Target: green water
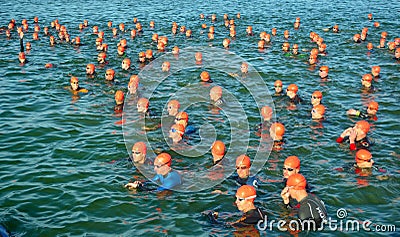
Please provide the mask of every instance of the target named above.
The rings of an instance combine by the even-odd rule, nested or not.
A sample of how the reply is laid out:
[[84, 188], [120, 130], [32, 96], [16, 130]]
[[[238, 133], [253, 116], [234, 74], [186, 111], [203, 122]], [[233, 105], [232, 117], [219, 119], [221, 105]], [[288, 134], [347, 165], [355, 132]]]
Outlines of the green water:
[[[234, 204], [234, 186], [228, 181], [197, 192], [175, 192], [165, 195], [148, 192], [132, 192], [123, 187], [130, 179], [143, 178], [128, 161], [130, 146], [139, 138], [146, 138], [153, 149], [168, 151], [174, 156], [174, 168], [181, 170], [189, 184], [196, 185], [197, 176], [190, 171], [201, 170], [211, 162], [211, 155], [207, 148], [217, 138], [229, 144], [229, 160], [234, 160], [237, 153], [248, 153], [252, 159], [259, 155], [259, 169], [252, 169], [263, 182], [256, 204], [266, 210], [269, 219], [284, 219], [288, 214], [280, 202], [282, 161], [289, 155], [298, 155], [302, 163], [301, 171], [312, 186], [314, 191], [326, 204], [329, 216], [336, 219], [336, 211], [341, 208], [347, 209], [347, 219], [363, 221], [369, 219], [374, 225], [395, 225], [399, 229], [399, 108], [399, 64], [388, 49], [375, 49], [367, 55], [366, 42], [355, 44], [350, 39], [364, 27], [369, 28], [367, 41], [377, 45], [382, 31], [388, 32], [388, 42], [400, 36], [399, 3], [368, 3], [361, 1], [333, 1], [323, 4], [301, 0], [276, 3], [267, 1], [194, 3], [182, 1], [123, 3], [114, 1], [81, 3], [76, 1], [60, 2], [41, 1], [35, 4], [1, 3], [1, 26], [6, 27], [10, 19], [15, 18], [18, 26], [25, 17], [29, 23], [29, 31], [25, 33], [25, 42], [30, 41], [33, 49], [26, 53], [29, 63], [21, 67], [18, 62], [19, 43], [16, 30], [8, 40], [2, 31], [0, 35], [0, 100], [1, 104], [0, 143], [1, 210], [0, 223], [16, 236], [232, 236], [241, 230], [209, 224], [201, 213], [213, 209], [221, 212], [221, 217], [231, 221], [238, 219], [240, 214]], [[122, 58], [116, 56], [116, 45], [121, 38], [128, 38], [127, 55], [135, 62], [139, 52], [148, 49], [156, 50], [156, 45], [151, 43], [152, 33], [169, 36], [167, 53], [176, 45], [183, 50], [180, 59], [171, 60], [171, 68], [185, 61], [184, 53], [206, 47], [204, 68], [192, 65], [170, 75], [161, 74], [148, 80], [142, 80], [140, 88], [142, 95], [149, 97], [153, 88], [157, 88], [150, 101], [152, 110], [159, 114], [165, 113], [165, 102], [178, 96], [190, 115], [190, 122], [200, 129], [203, 140], [196, 134], [187, 142], [196, 149], [190, 152], [172, 151], [164, 139], [161, 130], [143, 134], [129, 120], [131, 114], [135, 119], [134, 102], [126, 100], [126, 116], [128, 123], [123, 126], [119, 123], [122, 118], [113, 112], [115, 90], [125, 90], [130, 75], [140, 71], [124, 72], [120, 68]], [[354, 153], [335, 142], [336, 136], [359, 119], [346, 117], [345, 111], [350, 108], [362, 109], [371, 99], [379, 102], [378, 121], [373, 121], [369, 136], [376, 142], [371, 150], [377, 166], [386, 169], [385, 173], [375, 171], [368, 177], [334, 170], [354, 160]], [[292, 110], [288, 110], [286, 101], [277, 102], [277, 98], [273, 97], [277, 119], [285, 124], [286, 129], [284, 150], [269, 154], [269, 150], [258, 149], [259, 139], [251, 129], [260, 122], [259, 102], [268, 104], [270, 97], [260, 93], [270, 94], [276, 79], [282, 80], [285, 86], [295, 82], [299, 87], [299, 94], [307, 102]], [[243, 18], [236, 21], [238, 35], [232, 42], [229, 51], [254, 66], [250, 79], [259, 74], [270, 91], [244, 88], [247, 82], [234, 79], [227, 74], [231, 67], [240, 66], [241, 60], [223, 54], [222, 41], [230, 33], [223, 25], [223, 13], [233, 17], [239, 12]], [[310, 30], [319, 33], [327, 44], [328, 55], [320, 57], [316, 68], [309, 67], [305, 58], [286, 57], [281, 51], [284, 29], [289, 29], [291, 36], [288, 43], [297, 43], [301, 49], [309, 50], [316, 45], [309, 41]], [[80, 35], [83, 45], [78, 48], [65, 43], [50, 47], [42, 29], [57, 17], [73, 37]], [[205, 68], [209, 71], [215, 84], [223, 86], [227, 104], [220, 113], [212, 113], [207, 105], [208, 88], [199, 83], [199, 74]], [[85, 74], [86, 63], [96, 63], [97, 52], [94, 46], [96, 36], [90, 33], [93, 24], [105, 31], [105, 42], [109, 44], [108, 65], [104, 68], [96, 68], [96, 78], [87, 78]], [[144, 34], [134, 39], [129, 39], [129, 32], [114, 38], [106, 25], [110, 19], [116, 26], [123, 21], [128, 29], [135, 27], [131, 20], [137, 16], [144, 26]], [[326, 120], [320, 123], [311, 120], [309, 98], [314, 89], [324, 92], [323, 104], [327, 107]], [[381, 66], [381, 77], [373, 83], [378, 90], [372, 94], [362, 93], [360, 81], [363, 74], [370, 73], [372, 64]], [[279, 32], [267, 49], [261, 52], [257, 49], [258, 35], [261, 31], [269, 32], [275, 26]], [[215, 40], [209, 41], [200, 24], [212, 25], [210, 19], [199, 20], [200, 13], [217, 15]], [[75, 97], [66, 89], [71, 75], [77, 76], [89, 93]], [[194, 35], [190, 40], [180, 34], [172, 37], [170, 29], [173, 21], [192, 30]], [[39, 41], [32, 41], [33, 16], [38, 16], [41, 29]], [[116, 70], [116, 82], [111, 84], [104, 82], [104, 74], [107, 67]], [[318, 75], [318, 67], [326, 64], [330, 68], [328, 81], [321, 81]], [[290, 233], [275, 231], [260, 231], [261, 235], [286, 236]], [[339, 24], [340, 34], [322, 31], [333, 24]], [[325, 231], [314, 235], [350, 235], [350, 233]], [[89, 20], [89, 28], [79, 32], [78, 25], [85, 19]], [[301, 28], [295, 31], [292, 26], [296, 17], [301, 17]], [[254, 37], [245, 36], [245, 28], [253, 25]], [[216, 188], [229, 191], [228, 195], [210, 194]], [[148, 29], [149, 20], [155, 20], [156, 30]], [[49, 69], [43, 68], [46, 63], [53, 63], [56, 67]], [[367, 19], [367, 13], [374, 13], [373, 22]], [[373, 28], [374, 21], [380, 21], [380, 28]], [[399, 236], [398, 231], [381, 235]], [[359, 235], [377, 235], [363, 231]], [[165, 54], [156, 52], [158, 58]]]

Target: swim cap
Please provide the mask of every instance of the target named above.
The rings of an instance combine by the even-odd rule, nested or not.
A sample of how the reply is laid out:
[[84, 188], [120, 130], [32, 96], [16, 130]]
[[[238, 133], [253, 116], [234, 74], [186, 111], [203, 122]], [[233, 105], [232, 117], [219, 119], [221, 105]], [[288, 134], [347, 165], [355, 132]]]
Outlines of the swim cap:
[[281, 80], [277, 80], [274, 82], [274, 86], [278, 86], [282, 87], [282, 85], [283, 85]]
[[380, 66], [372, 66], [372, 71], [375, 72], [379, 74], [381, 69], [380, 70]]
[[240, 198], [244, 198], [249, 201], [254, 202], [254, 200], [256, 197], [256, 190], [253, 186], [249, 185], [243, 185], [237, 190], [236, 195], [236, 197]]
[[149, 107], [149, 100], [146, 98], [140, 98], [137, 103], [139, 105], [141, 105], [147, 108]]
[[222, 141], [218, 140], [214, 142], [212, 146], [212, 150], [211, 151], [213, 155], [222, 156], [225, 154], [226, 146], [225, 148], [225, 144]]
[[307, 182], [304, 176], [298, 173], [290, 176], [287, 180], [286, 186], [289, 187], [293, 187], [293, 189], [298, 190], [305, 190], [305, 189]]
[[290, 84], [287, 89], [289, 91], [293, 91], [291, 92], [297, 93], [298, 89], [297, 85], [295, 84]]
[[124, 94], [121, 90], [117, 90], [119, 91], [116, 91], [115, 96], [115, 100], [118, 101], [123, 101], [124, 99]]
[[93, 64], [87, 64], [87, 68], [91, 69], [89, 70], [94, 70], [95, 69], [95, 65]]
[[298, 44], [293, 44], [293, 49], [298, 49], [299, 48]]
[[369, 110], [370, 109], [378, 110], [379, 106], [379, 104], [377, 102], [373, 101], [371, 101], [368, 106]]
[[114, 75], [115, 73], [116, 72], [112, 69], [107, 69], [106, 72], [107, 75], [108, 73]]
[[365, 149], [361, 149], [357, 151], [355, 158], [357, 163], [367, 161], [371, 159], [372, 158], [372, 154], [367, 150]]
[[168, 104], [168, 106], [171, 106], [177, 109], [181, 108], [180, 107], [180, 104], [178, 100], [171, 100]]
[[181, 120], [186, 120], [184, 121], [188, 122], [188, 115], [187, 113], [183, 111], [184, 112], [180, 112], [176, 115], [176, 119]]
[[370, 124], [366, 121], [365, 120], [360, 120], [362, 121], [358, 121], [356, 124], [364, 133], [368, 133], [368, 132], [370, 128]]
[[290, 156], [285, 159], [284, 164], [286, 166], [288, 166], [295, 169], [300, 168], [300, 161], [298, 157], [296, 156]]
[[164, 164], [170, 167], [172, 162], [172, 160], [171, 156], [167, 153], [160, 153], [156, 158], [154, 161], [155, 164], [156, 162], [157, 161], [162, 164]]
[[70, 80], [70, 82], [78, 82], [79, 81], [77, 77], [72, 76]]
[[123, 62], [125, 62], [125, 63], [130, 65], [131, 64], [131, 60], [129, 58], [125, 58], [124, 60], [123, 58]]
[[285, 47], [289, 48], [290, 46], [291, 45], [287, 42], [284, 42], [283, 45], [283, 47]]
[[272, 107], [267, 106], [263, 106], [265, 107], [262, 107], [261, 112], [262, 117], [265, 118], [269, 118], [271, 117], [273, 112], [271, 108]]
[[151, 49], [147, 49], [149, 50], [146, 50], [145, 55], [148, 57], [152, 57], [153, 55], [153, 51]]
[[314, 91], [312, 95], [314, 97], [316, 97], [322, 99], [323, 96], [321, 91]]
[[104, 59], [107, 57], [106, 53], [102, 52], [101, 52], [97, 55], [100, 57]]
[[145, 155], [146, 155], [147, 151], [147, 147], [145, 143], [143, 142], [137, 142], [133, 145], [132, 150], [133, 151], [138, 151]]
[[285, 132], [285, 128], [284, 125], [278, 122], [276, 122], [272, 124], [270, 128], [270, 131], [275, 131], [273, 132], [277, 135], [275, 136], [283, 136]]
[[128, 82], [136, 82], [134, 83], [139, 84], [140, 79], [139, 79], [138, 75], [133, 75], [130, 77], [130, 81]]
[[210, 74], [208, 72], [204, 71], [202, 73], [201, 71], [200, 77], [202, 81], [209, 81], [210, 79]]
[[171, 127], [171, 129], [173, 129], [177, 130], [178, 134], [181, 136], [183, 135], [185, 131], [185, 127], [181, 124], [173, 124]]
[[320, 71], [325, 71], [327, 74], [329, 71], [329, 67], [327, 66], [321, 66], [320, 69]]
[[236, 167], [238, 167], [244, 165], [248, 168], [250, 168], [251, 164], [250, 158], [246, 155], [241, 155], [237, 157], [236, 162]]
[[367, 74], [363, 75], [362, 79], [365, 81], [371, 82], [372, 80], [372, 75], [370, 74]]
[[210, 90], [210, 94], [213, 94], [217, 95], [222, 96], [222, 88], [219, 86], [215, 86]]
[[125, 48], [122, 46], [118, 46], [118, 51], [121, 52], [125, 52]]
[[325, 106], [321, 104], [318, 105], [315, 105], [317, 106], [313, 107], [313, 111], [314, 109], [318, 114], [323, 115], [324, 115], [325, 111]]

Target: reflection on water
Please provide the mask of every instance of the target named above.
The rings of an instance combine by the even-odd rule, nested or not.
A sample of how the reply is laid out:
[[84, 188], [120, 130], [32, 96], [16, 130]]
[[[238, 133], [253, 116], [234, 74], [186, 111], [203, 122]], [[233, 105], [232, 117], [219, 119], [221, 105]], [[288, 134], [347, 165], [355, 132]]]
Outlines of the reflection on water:
[[[336, 217], [336, 209], [345, 208], [350, 219], [361, 220], [368, 219], [377, 224], [400, 224], [393, 216], [398, 216], [399, 195], [398, 146], [399, 126], [397, 120], [399, 98], [397, 94], [399, 63], [393, 60], [393, 54], [386, 49], [366, 50], [367, 42], [378, 45], [382, 30], [388, 32], [389, 42], [397, 36], [399, 26], [393, 10], [399, 8], [398, 2], [360, 4], [356, 1], [335, 1], [319, 5], [305, 1], [286, 1], [279, 4], [257, 0], [251, 3], [235, 1], [231, 4], [176, 1], [164, 2], [162, 6], [151, 4], [90, 1], [86, 3], [71, 2], [61, 4], [40, 2], [27, 5], [11, 2], [2, 2], [2, 26], [6, 27], [10, 19], [15, 18], [18, 26], [25, 17], [30, 25], [23, 41], [32, 43], [32, 50], [25, 52], [29, 62], [22, 66], [18, 64], [19, 41], [15, 29], [8, 40], [3, 30], [0, 35], [1, 108], [0, 141], [2, 224], [16, 236], [101, 235], [216, 235], [232, 235], [235, 229], [210, 225], [201, 213], [207, 210], [217, 210], [228, 220], [233, 221], [241, 217], [234, 204], [233, 194], [236, 188], [228, 180], [200, 192], [163, 194], [128, 191], [123, 186], [130, 179], [144, 179], [127, 160], [128, 152], [137, 137], [146, 136], [153, 150], [170, 152], [176, 161], [176, 168], [183, 172], [188, 185], [196, 190], [200, 184], [193, 181], [199, 177], [192, 170], [199, 170], [211, 164], [210, 146], [214, 138], [225, 141], [230, 147], [226, 159], [233, 162], [237, 154], [246, 153], [256, 161], [252, 170], [263, 182], [256, 203], [265, 209], [271, 219], [285, 218], [286, 213], [280, 199], [282, 162], [287, 156], [295, 154], [300, 157], [302, 164], [301, 171], [307, 178], [316, 194], [326, 203], [329, 216]], [[139, 85], [140, 97], [150, 97], [150, 106], [160, 117], [166, 114], [165, 104], [172, 99], [179, 99], [190, 116], [190, 123], [198, 128], [198, 132], [188, 137], [188, 144], [196, 149], [192, 151], [171, 151], [164, 137], [166, 133], [161, 129], [146, 133], [138, 128], [135, 110], [125, 111], [126, 121], [114, 114], [114, 94], [118, 90], [126, 91], [130, 75], [139, 73], [139, 65], [136, 61], [139, 52], [152, 48], [157, 59], [166, 53], [157, 52], [156, 45], [150, 41], [154, 32], [168, 37], [167, 53], [176, 45], [181, 49], [200, 46], [211, 52], [211, 45], [225, 53], [203, 54], [203, 64], [166, 74], [161, 72], [161, 65], [156, 60], [149, 68], [160, 73], [150, 79], [144, 77]], [[337, 169], [354, 160], [354, 153], [334, 142], [339, 133], [359, 119], [345, 116], [346, 110], [353, 108], [362, 109], [371, 99], [379, 102], [378, 121], [372, 121], [370, 136], [375, 142], [371, 150], [377, 166], [381, 168], [369, 175], [341, 172]], [[305, 102], [290, 110], [286, 98], [272, 97], [275, 103], [276, 120], [284, 124], [286, 129], [284, 150], [271, 152], [267, 164], [263, 162], [269, 153], [268, 144], [260, 143], [253, 128], [260, 123], [259, 100], [268, 105], [271, 101], [261, 93], [271, 94], [276, 79], [282, 80], [284, 88], [293, 82], [299, 86], [299, 94]], [[43, 28], [56, 18], [67, 28], [71, 38], [80, 37], [83, 45], [76, 47], [60, 42], [53, 47], [49, 46], [49, 38], [43, 34]], [[220, 110], [208, 108], [209, 88], [199, 83], [199, 75], [202, 70], [208, 70], [215, 85], [224, 86], [224, 98], [228, 103]], [[320, 34], [327, 45], [327, 55], [318, 57], [319, 62], [314, 66], [307, 64], [308, 53], [316, 45], [308, 39], [310, 30]], [[327, 110], [323, 121], [311, 121], [309, 99], [314, 90], [321, 90]], [[105, 32], [105, 41], [109, 46], [107, 64], [99, 67], [96, 62], [98, 52], [95, 48], [96, 35], [91, 33], [94, 25]], [[251, 68], [248, 76], [242, 78], [239, 70], [242, 61], [226, 57], [232, 53], [238, 55], [254, 67], [268, 87], [269, 91], [253, 91], [262, 88], [252, 79]], [[134, 16], [141, 21], [145, 32], [131, 40], [129, 31], [112, 38], [112, 30], [107, 28], [107, 22], [111, 20], [116, 28], [123, 21], [127, 29], [132, 29]], [[372, 65], [381, 65], [381, 77], [372, 83], [378, 90], [372, 93], [363, 93], [360, 82], [362, 75], [370, 72]], [[241, 20], [236, 19], [236, 38], [232, 39], [229, 50], [222, 49], [222, 40], [228, 37], [229, 29], [225, 28], [222, 17], [225, 12], [232, 17], [241, 12]], [[122, 37], [128, 40], [126, 54], [137, 68], [128, 73], [121, 69], [122, 57], [117, 56], [116, 45]], [[289, 44], [297, 43], [301, 54], [295, 57], [283, 53], [281, 49], [284, 29], [290, 30]], [[73, 95], [65, 89], [71, 76], [78, 77], [81, 85], [90, 91], [86, 94]], [[260, 31], [270, 32], [273, 27], [277, 27], [277, 34], [262, 52], [257, 49]], [[171, 26], [174, 21], [193, 31], [193, 38], [186, 38], [183, 34], [171, 35]], [[358, 44], [352, 42], [352, 36], [364, 27], [369, 27], [367, 41]], [[194, 58], [185, 58], [184, 49], [181, 55], [169, 58], [172, 70]], [[38, 42], [32, 40], [34, 16], [38, 16], [41, 29]], [[216, 26], [215, 40], [207, 40], [208, 28], [201, 29], [203, 23]], [[106, 83], [104, 73], [109, 68], [116, 70], [115, 83]], [[329, 79], [321, 80], [318, 74], [320, 65], [329, 65]], [[88, 63], [94, 63], [97, 67], [95, 77], [86, 77], [85, 68]], [[322, 31], [335, 24], [339, 24], [340, 34]], [[299, 30], [292, 29], [296, 16], [302, 18]], [[86, 18], [89, 22], [89, 27], [81, 31], [77, 27]], [[127, 98], [126, 104], [133, 108], [138, 98]], [[255, 36], [246, 36], [245, 29], [251, 25]], [[212, 13], [217, 13], [218, 20], [212, 24], [210, 17]], [[214, 189], [227, 190], [228, 194], [211, 193]], [[155, 20], [155, 30], [148, 28], [149, 20]], [[374, 14], [373, 22], [366, 19], [369, 12]], [[199, 13], [205, 13], [207, 19], [199, 20]], [[375, 21], [381, 22], [379, 28], [372, 27]], [[53, 63], [53, 68], [45, 68], [45, 63]], [[201, 176], [206, 183], [208, 176]]]

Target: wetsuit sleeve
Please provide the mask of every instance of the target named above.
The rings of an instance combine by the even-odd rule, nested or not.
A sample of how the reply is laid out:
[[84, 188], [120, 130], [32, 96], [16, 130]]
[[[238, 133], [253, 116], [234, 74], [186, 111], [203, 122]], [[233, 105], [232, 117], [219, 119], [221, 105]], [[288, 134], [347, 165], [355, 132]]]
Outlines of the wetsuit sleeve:
[[166, 178], [162, 184], [157, 190], [160, 191], [169, 190], [176, 186], [181, 184], [181, 178], [179, 174], [175, 172], [173, 172], [168, 175], [170, 176]]
[[20, 38], [20, 52], [24, 52], [23, 38]]

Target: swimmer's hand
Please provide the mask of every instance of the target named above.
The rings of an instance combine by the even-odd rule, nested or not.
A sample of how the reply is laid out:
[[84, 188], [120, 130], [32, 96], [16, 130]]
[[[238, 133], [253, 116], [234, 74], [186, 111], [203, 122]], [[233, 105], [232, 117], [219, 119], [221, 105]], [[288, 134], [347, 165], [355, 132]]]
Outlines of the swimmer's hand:
[[350, 136], [350, 134], [353, 129], [351, 126], [349, 129], [348, 127], [345, 131], [344, 129], [343, 133], [339, 136], [343, 138], [347, 136]]
[[350, 109], [345, 113], [348, 115], [356, 115], [357, 113], [358, 112], [354, 109]]
[[355, 129], [353, 129], [350, 131], [349, 138], [350, 143], [354, 143], [355, 141], [355, 137], [356, 139], [357, 134]]
[[129, 184], [124, 185], [125, 188], [132, 189], [137, 189], [139, 186], [144, 185], [139, 181], [136, 181], [132, 182], [127, 183]]
[[217, 217], [218, 219], [218, 212], [214, 211], [209, 211], [211, 212], [208, 212], [207, 216], [209, 220], [212, 224], [218, 224]]
[[25, 34], [21, 31], [19, 34], [20, 39], [23, 39], [24, 35]]
[[224, 191], [219, 190], [215, 190], [210, 193], [215, 194], [228, 194], [228, 191], [222, 192]]
[[287, 204], [285, 205], [289, 204], [289, 196], [290, 196], [289, 192], [289, 188], [287, 187], [286, 187], [282, 190], [281, 195], [281, 196], [284, 202], [284, 204]]

